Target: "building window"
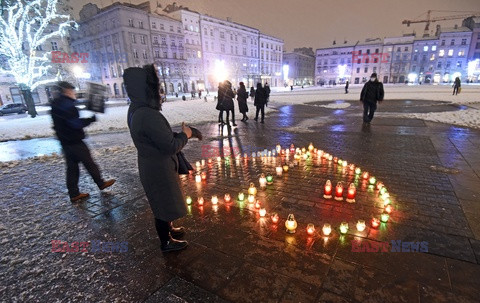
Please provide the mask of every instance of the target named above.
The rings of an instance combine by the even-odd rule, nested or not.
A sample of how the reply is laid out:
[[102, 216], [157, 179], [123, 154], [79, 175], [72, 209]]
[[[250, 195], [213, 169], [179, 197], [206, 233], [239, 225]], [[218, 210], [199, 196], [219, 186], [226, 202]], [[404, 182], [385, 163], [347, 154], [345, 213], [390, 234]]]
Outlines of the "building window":
[[189, 30], [193, 32], [194, 31], [193, 26], [194, 25], [190, 25], [189, 28]]
[[173, 25], [170, 25], [170, 32], [174, 32], [174, 28]]
[[173, 58], [176, 59], [177, 59], [177, 53], [175, 52], [173, 52]]
[[246, 47], [243, 47], [243, 55], [246, 56], [247, 55], [247, 51]]
[[153, 44], [158, 44], [158, 36], [154, 36], [153, 39]]
[[452, 39], [450, 44], [451, 46], [455, 45], [455, 39]]
[[165, 25], [161, 23], [160, 25], [160, 29], [163, 30], [165, 29], [164, 26]]
[[138, 59], [138, 53], [136, 49], [134, 49], [133, 52], [133, 57], [136, 59]]
[[213, 29], [210, 29], [210, 36], [214, 37], [212, 36], [214, 36]]
[[368, 73], [368, 67], [365, 67], [364, 69], [364, 73]]
[[401, 47], [397, 47], [397, 52], [401, 52]]
[[156, 23], [154, 22], [153, 21], [151, 25], [152, 29], [156, 29], [157, 27], [156, 28]]
[[154, 53], [155, 58], [159, 58], [160, 56], [160, 51], [159, 50], [155, 50]]
[[437, 68], [442, 68], [442, 62], [441, 61], [437, 63]]
[[143, 50], [143, 58], [146, 59], [147, 59], [147, 54], [146, 50]]
[[242, 39], [242, 43], [246, 44], [247, 43], [246, 38], [247, 37], [243, 37]]
[[213, 41], [212, 43], [211, 41], [211, 50], [214, 51], [215, 50], [214, 45]]
[[53, 51], [57, 51], [58, 49], [58, 45], [56, 41], [51, 41], [52, 52]]
[[452, 57], [453, 55], [453, 49], [449, 49], [448, 54], [449, 57]]
[[378, 58], [374, 58], [374, 63], [378, 63]]
[[445, 50], [441, 49], [440, 51], [439, 49], [439, 57], [443, 57], [445, 53]]
[[462, 39], [461, 44], [462, 45], [466, 45], [467, 41], [467, 39]]
[[458, 57], [463, 57], [465, 55], [465, 51], [464, 50], [460, 50], [458, 53]]
[[220, 32], [220, 38], [224, 39], [225, 37], [224, 32]]
[[128, 19], [128, 22], [130, 27], [134, 27], [133, 22], [133, 20], [132, 19]]
[[441, 42], [441, 46], [445, 46], [445, 40], [442, 40]]
[[143, 29], [143, 21], [139, 21], [139, 28]]
[[136, 43], [136, 39], [134, 34], [131, 34], [131, 41], [132, 43]]
[[376, 73], [377, 71], [377, 67], [373, 67], [373, 73]]
[[424, 46], [423, 49], [424, 52], [426, 52], [430, 49], [429, 48], [428, 46]]
[[433, 45], [431, 49], [432, 51], [436, 51], [437, 47], [436, 45]]
[[162, 36], [161, 39], [161, 41], [162, 45], [166, 45], [166, 37]]
[[225, 53], [225, 45], [223, 44], [221, 44], [221, 52], [224, 53]]
[[356, 71], [357, 74], [360, 73], [360, 68], [357, 68]]
[[[410, 48], [406, 47], [405, 46], [404, 51], [409, 51], [409, 49]], [[432, 46], [432, 50], [435, 50], [433, 48]]]
[[177, 33], [181, 33], [181, 27], [177, 27]]
[[202, 57], [201, 53], [202, 52], [198, 50], [197, 53], [197, 57], [200, 58]]
[[231, 46], [230, 49], [230, 53], [233, 54], [233, 46]]
[[204, 35], [206, 36], [208, 33], [206, 26], [204, 29]]
[[165, 50], [163, 53], [163, 58], [168, 58], [168, 54]]
[[456, 65], [459, 69], [460, 68], [462, 67], [462, 62], [460, 61], [458, 61]]
[[451, 64], [450, 61], [447, 61], [446, 66], [446, 68], [450, 68]]
[[206, 42], [205, 45], [205, 50], [208, 51], [209, 51], [208, 42]]
[[146, 44], [146, 40], [144, 35], [142, 35], [140, 36], [141, 40], [141, 44]]

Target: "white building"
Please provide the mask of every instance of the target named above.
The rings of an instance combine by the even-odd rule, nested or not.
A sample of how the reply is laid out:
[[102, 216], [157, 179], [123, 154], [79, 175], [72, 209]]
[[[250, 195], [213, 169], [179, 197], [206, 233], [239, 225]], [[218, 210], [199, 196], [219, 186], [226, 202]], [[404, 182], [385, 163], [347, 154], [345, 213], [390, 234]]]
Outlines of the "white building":
[[283, 53], [283, 65], [288, 67], [288, 74], [284, 77], [285, 85], [314, 85], [315, 61], [315, 56], [313, 52], [310, 47], [309, 52], [299, 51], [302, 49], [296, 49], [292, 52], [287, 53]]
[[411, 75], [408, 77], [410, 70], [411, 56], [415, 37], [414, 33], [400, 37], [389, 37], [384, 39], [383, 53], [388, 55], [382, 56], [383, 61], [381, 67], [380, 74], [383, 74], [383, 83], [405, 83], [405, 81], [413, 82], [417, 79]]
[[352, 70], [352, 56], [355, 46], [345, 43], [342, 45], [336, 46], [329, 48], [316, 49], [315, 74], [315, 84], [320, 85], [338, 83], [345, 83], [347, 80], [351, 82]]
[[269, 83], [270, 86], [275, 87], [284, 85], [282, 78], [282, 69], [283, 53], [284, 41], [281, 39], [275, 37], [260, 33], [259, 41], [260, 47], [260, 66], [261, 82], [262, 84]]
[[471, 17], [464, 20], [462, 24], [463, 26], [467, 27], [472, 30], [472, 37], [468, 54], [468, 65], [467, 70], [468, 76], [468, 80], [474, 82], [480, 82], [480, 17]]

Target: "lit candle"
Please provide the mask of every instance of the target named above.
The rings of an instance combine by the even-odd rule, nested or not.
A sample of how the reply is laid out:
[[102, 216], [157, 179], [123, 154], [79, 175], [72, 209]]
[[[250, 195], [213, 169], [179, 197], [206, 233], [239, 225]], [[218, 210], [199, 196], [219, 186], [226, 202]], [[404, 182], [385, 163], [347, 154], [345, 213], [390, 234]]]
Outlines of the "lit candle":
[[255, 196], [254, 195], [250, 195], [249, 193], [248, 198], [248, 202], [250, 203], [254, 203], [255, 201]]
[[303, 154], [302, 157], [305, 161], [308, 157], [308, 154]]
[[224, 196], [224, 201], [228, 203], [229, 202], [231, 201], [231, 197], [229, 193], [226, 193]]
[[262, 173], [259, 179], [260, 188], [265, 188], [267, 183], [267, 178], [266, 180], [265, 174]]
[[347, 197], [346, 201], [350, 203], [354, 203], [355, 201], [356, 192], [356, 188], [354, 184], [352, 183], [348, 186]]
[[281, 146], [282, 145], [278, 144], [276, 146], [276, 150], [279, 154], [281, 151]]
[[302, 154], [306, 152], [306, 148], [304, 146], [301, 150]]
[[212, 163], [212, 159], [210, 157], [208, 160], [209, 165], [210, 164]]
[[389, 216], [389, 214], [387, 213], [382, 213], [381, 216], [381, 221], [385, 223], [388, 222]]
[[266, 215], [266, 209], [265, 208], [261, 208], [259, 211], [260, 218], [261, 217], [265, 217]]
[[286, 163], [282, 165], [284, 166], [282, 167], [284, 172], [288, 172], [289, 167]]
[[197, 200], [197, 202], [199, 206], [203, 206], [204, 202], [204, 201], [203, 197], [199, 197]]
[[248, 193], [251, 195], [256, 195], [257, 191], [256, 187], [255, 187], [254, 183], [250, 183], [250, 188], [249, 186]]
[[277, 213], [273, 213], [271, 216], [272, 223], [276, 224], [277, 222], [278, 224], [279, 219], [279, 215]]
[[325, 236], [329, 236], [331, 233], [331, 225], [327, 223], [325, 223], [322, 229], [323, 233]]
[[278, 176], [282, 176], [283, 170], [284, 169], [280, 166], [276, 167], [276, 173]]
[[331, 199], [332, 197], [332, 185], [330, 180], [327, 180], [324, 187], [324, 193], [323, 197], [326, 199]]
[[218, 203], [218, 197], [215, 195], [213, 195], [211, 201], [213, 205], [219, 204]]
[[380, 220], [376, 218], [372, 218], [371, 225], [371, 227], [376, 229], [377, 228], [378, 228], [380, 224]]
[[314, 234], [315, 230], [314, 224], [310, 223], [307, 226], [307, 234], [311, 236], [312, 235]]
[[241, 191], [238, 195], [238, 200], [240, 201], [244, 201], [245, 198], [245, 194], [242, 192]]
[[389, 204], [385, 206], [385, 212], [389, 214], [390, 214], [392, 213], [394, 209], [392, 205], [390, 204]]
[[365, 230], [366, 226], [366, 224], [364, 220], [358, 220], [357, 224], [356, 225], [357, 230], [361, 232]]
[[343, 161], [342, 164], [343, 167], [347, 167], [348, 166], [348, 162], [347, 161]]
[[285, 223], [286, 228], [286, 232], [288, 233], [292, 233], [292, 234], [296, 232], [297, 224], [296, 220], [295, 219], [293, 214], [289, 214]]
[[384, 206], [386, 206], [390, 204], [391, 204], [391, 200], [392, 199], [388, 198], [384, 200]]
[[256, 200], [255, 204], [255, 208], [258, 209], [262, 208], [261, 207], [261, 202], [258, 200]]
[[340, 225], [340, 232], [343, 234], [347, 233], [347, 232], [349, 228], [348, 223], [346, 222], [342, 222]]
[[332, 155], [329, 155], [328, 158], [329, 161], [332, 161], [333, 157]]
[[350, 164], [349, 167], [350, 170], [353, 171], [355, 170], [355, 165], [354, 164]]
[[379, 192], [382, 196], [383, 195], [387, 193], [387, 189], [384, 185], [380, 190]]
[[338, 162], [338, 158], [337, 157], [333, 157], [333, 162], [336, 163]]
[[295, 151], [295, 147], [294, 144], [291, 144], [290, 148], [290, 152], [294, 153], [293, 152]]
[[368, 172], [364, 172], [362, 176], [364, 178], [362, 179], [366, 179], [365, 180], [369, 178], [369, 173]]
[[373, 176], [371, 176], [369, 180], [369, 182], [371, 185], [375, 185], [376, 181], [376, 178]]
[[308, 149], [310, 151], [312, 151], [314, 148], [313, 143], [310, 143]]
[[314, 148], [313, 153], [316, 154], [317, 154], [318, 150], [317, 148]]
[[341, 182], [338, 182], [335, 189], [335, 197], [334, 199], [338, 201], [343, 201], [343, 186]]
[[355, 170], [355, 174], [359, 175], [361, 172], [361, 170], [358, 166]]
[[201, 165], [204, 166], [205, 166], [205, 161], [203, 158], [201, 161]]
[[267, 175], [266, 180], [267, 180], [267, 184], [273, 184], [273, 176], [271, 175]]
[[196, 167], [200, 167], [201, 165], [200, 161], [196, 161]]
[[324, 151], [322, 150], [318, 150], [318, 152], [317, 153], [319, 157], [322, 157], [324, 153]]
[[268, 151], [267, 156], [270, 157], [272, 156], [272, 152], [270, 151]]
[[186, 200], [187, 205], [191, 205], [192, 201], [192, 199], [189, 195], [188, 197], [187, 195]]
[[196, 175], [195, 177], [195, 181], [198, 183], [202, 182], [201, 181], [201, 176], [200, 175]]
[[206, 180], [207, 176], [205, 172], [202, 172], [201, 174], [201, 178], [202, 180]]
[[221, 162], [221, 157], [217, 157], [217, 161], [220, 162]]
[[337, 163], [340, 165], [343, 165], [343, 160], [342, 159], [338, 159]]
[[381, 190], [384, 186], [383, 182], [380, 182], [380, 180], [377, 184], [377, 190]]

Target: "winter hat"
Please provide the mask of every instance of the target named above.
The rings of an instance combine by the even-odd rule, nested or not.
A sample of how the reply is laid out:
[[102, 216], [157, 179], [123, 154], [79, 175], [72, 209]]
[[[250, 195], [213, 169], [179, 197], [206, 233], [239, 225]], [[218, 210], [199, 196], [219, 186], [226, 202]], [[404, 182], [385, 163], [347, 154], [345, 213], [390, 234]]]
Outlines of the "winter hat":
[[58, 88], [63, 89], [75, 89], [75, 86], [74, 86], [70, 83], [66, 81], [59, 81], [57, 84]]
[[372, 72], [371, 77], [373, 77], [377, 78], [377, 73], [373, 73]]

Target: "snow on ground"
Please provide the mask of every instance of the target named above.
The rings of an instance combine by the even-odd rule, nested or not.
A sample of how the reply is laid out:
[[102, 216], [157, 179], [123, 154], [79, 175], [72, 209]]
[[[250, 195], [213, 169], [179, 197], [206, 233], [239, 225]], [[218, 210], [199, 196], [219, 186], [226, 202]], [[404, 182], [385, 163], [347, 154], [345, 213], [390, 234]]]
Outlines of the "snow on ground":
[[[466, 104], [477, 108], [480, 103], [480, 85], [463, 85], [461, 95], [451, 96], [452, 88], [448, 85], [419, 85], [415, 86], [397, 85], [385, 85], [385, 103], [389, 100], [418, 100], [445, 101], [457, 104]], [[309, 87], [304, 89], [296, 88], [292, 91], [281, 89], [273, 91], [270, 100], [271, 106], [276, 107], [287, 104], [299, 104], [322, 101], [331, 103], [319, 106], [335, 109], [350, 107], [350, 103], [332, 102], [337, 100], [358, 101], [362, 86], [352, 86], [349, 90], [349, 94], [345, 94], [343, 85], [330, 88]], [[219, 112], [214, 109], [216, 104], [211, 96], [208, 102], [199, 99], [183, 101], [177, 100], [165, 103], [163, 113], [173, 127], [184, 121], [193, 126], [202, 122], [217, 121]], [[35, 138], [40, 137], [50, 137], [54, 135], [50, 115], [44, 114], [33, 119], [28, 117], [16, 118], [6, 117], [0, 119], [0, 141]], [[463, 111], [420, 114], [407, 114], [399, 113], [394, 116], [416, 118], [476, 128], [480, 128], [480, 114], [478, 110], [469, 109]], [[108, 107], [106, 114], [97, 114], [97, 121], [86, 129], [89, 134], [102, 132], [127, 130], [126, 120], [127, 106], [118, 106], [116, 107]], [[249, 113], [250, 119], [254, 114], [255, 108], [249, 98]], [[92, 114], [86, 111], [81, 111], [82, 116], [88, 116]], [[266, 110], [267, 114], [275, 109], [267, 106]], [[241, 115], [236, 111], [238, 121]], [[47, 110], [43, 106], [42, 111]]]

